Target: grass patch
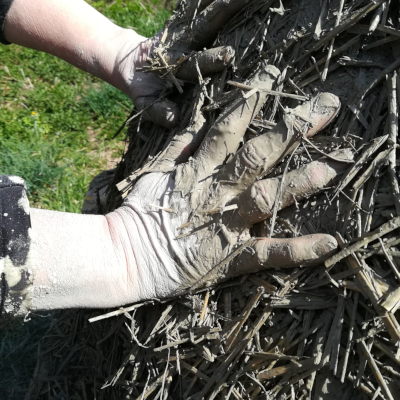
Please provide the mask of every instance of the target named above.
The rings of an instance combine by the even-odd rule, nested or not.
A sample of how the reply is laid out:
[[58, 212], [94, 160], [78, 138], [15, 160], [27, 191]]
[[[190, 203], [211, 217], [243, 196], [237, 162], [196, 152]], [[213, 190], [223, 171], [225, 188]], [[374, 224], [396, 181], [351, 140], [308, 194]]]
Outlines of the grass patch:
[[129, 113], [132, 107], [132, 104], [129, 98], [122, 92], [110, 85], [100, 85], [100, 87], [95, 87], [92, 85], [83, 95], [82, 99], [97, 118], [97, 126], [100, 121], [102, 121], [106, 124], [108, 119], [117, 116], [122, 112]]
[[118, 0], [110, 3], [103, 0], [102, 1], [92, 2], [92, 5], [115, 23], [126, 28], [133, 29], [140, 34], [146, 37], [152, 36], [162, 28], [164, 22], [170, 15], [172, 10], [175, 6], [176, 1], [163, 1], [159, 0], [143, 1], [126, 1]]

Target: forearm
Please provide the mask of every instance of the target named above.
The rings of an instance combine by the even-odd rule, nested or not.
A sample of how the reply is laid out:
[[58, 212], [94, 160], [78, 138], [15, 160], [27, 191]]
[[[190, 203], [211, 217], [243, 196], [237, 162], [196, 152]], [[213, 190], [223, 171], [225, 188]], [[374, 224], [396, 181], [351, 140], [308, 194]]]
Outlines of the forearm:
[[[169, 205], [163, 202], [163, 193], [173, 185], [169, 175], [159, 174], [153, 179], [143, 181], [143, 185], [139, 185], [139, 193], [115, 211], [106, 215], [85, 215], [34, 209], [30, 209], [26, 193], [26, 185], [21, 178], [13, 176], [0, 176], [0, 317], [24, 315], [29, 311], [76, 308], [104, 308], [118, 306], [146, 299], [166, 297], [179, 286], [181, 281], [171, 251], [171, 246], [175, 248], [174, 235], [165, 224], [160, 207]], [[149, 204], [143, 194], [143, 190], [152, 192], [157, 198]], [[183, 222], [178, 218], [178, 225]]]
[[[117, 251], [110, 235], [107, 219], [103, 216], [83, 215], [42, 210], [31, 209], [32, 237], [31, 251], [35, 259], [33, 270], [33, 287], [32, 310], [41, 310], [75, 308], [103, 308], [121, 305], [121, 298], [126, 298], [127, 269], [124, 254]], [[135, 262], [130, 260], [131, 264]]]
[[120, 28], [94, 9], [83, 0], [14, 0], [9, 11], [5, 22], [4, 33], [5, 37], [9, 42], [48, 53], [61, 58], [71, 64], [98, 77], [125, 92], [127, 91], [126, 84], [117, 71], [118, 67], [118, 53], [124, 51], [120, 48], [129, 44], [132, 49], [140, 44], [145, 38], [128, 29]]

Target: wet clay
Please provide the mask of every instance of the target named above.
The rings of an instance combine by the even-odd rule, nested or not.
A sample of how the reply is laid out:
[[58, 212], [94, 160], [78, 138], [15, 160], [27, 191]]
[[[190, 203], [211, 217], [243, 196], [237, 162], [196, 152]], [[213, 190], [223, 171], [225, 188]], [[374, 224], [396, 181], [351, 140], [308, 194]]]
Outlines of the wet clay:
[[[247, 99], [250, 110], [239, 98], [231, 108], [225, 109], [207, 134], [198, 151], [187, 163], [176, 166], [175, 188], [169, 195], [164, 207], [176, 211], [177, 215], [164, 215], [165, 226], [170, 226], [170, 232], [178, 231], [177, 243], [171, 240], [171, 246], [178, 245], [181, 250], [180, 263], [185, 272], [181, 289], [201, 281], [202, 285], [210, 285], [221, 279], [227, 278], [241, 272], [240, 266], [246, 266], [247, 272], [261, 268], [282, 268], [308, 262], [312, 263], [337, 249], [334, 237], [313, 235], [292, 241], [268, 240], [251, 238], [249, 229], [253, 223], [258, 222], [251, 203], [254, 199], [248, 197], [246, 190], [257, 181], [267, 169], [276, 164], [290, 149], [294, 142], [300, 140], [299, 130], [311, 136], [331, 122], [339, 108], [340, 103], [336, 97], [329, 94], [323, 94], [286, 113], [293, 118], [281, 122], [268, 133], [247, 142], [228, 163], [223, 164], [228, 155], [234, 154], [251, 120], [263, 106], [259, 98], [267, 99], [266, 93], [261, 91], [258, 98], [254, 95]], [[297, 198], [301, 199], [320, 191], [326, 184], [341, 175], [347, 166], [328, 158], [310, 164], [298, 172], [294, 171], [289, 174], [283, 197], [283, 206], [291, 204]], [[272, 68], [268, 67], [249, 81], [252, 87], [259, 87], [263, 84], [270, 88], [273, 82], [269, 73]], [[277, 184], [266, 185], [264, 196], [270, 198], [270, 205], [274, 204], [277, 191]], [[239, 196], [238, 211], [223, 212], [227, 201]], [[351, 155], [345, 151], [336, 155], [348, 161]], [[301, 175], [301, 179], [294, 186], [293, 181]], [[224, 262], [235, 267], [223, 268]], [[237, 204], [233, 201], [233, 211]], [[219, 169], [214, 168], [222, 164]]]
[[198, 181], [198, 176], [207, 176], [231, 154], [236, 152], [251, 121], [259, 112], [268, 96], [266, 90], [271, 90], [279, 74], [279, 70], [272, 66], [266, 66], [246, 84], [261, 90], [248, 98], [239, 98], [228, 106], [223, 110], [213, 126], [209, 131], [195, 155], [188, 163], [177, 169], [176, 177], [177, 189], [185, 192], [192, 188], [194, 183]]
[[[289, 172], [284, 178], [279, 209], [285, 208], [310, 196], [317, 193], [332, 183], [335, 178], [345, 172], [347, 168], [346, 163], [337, 161], [324, 157], [319, 160], [310, 163], [298, 169]], [[239, 212], [245, 219], [254, 224], [270, 217], [272, 213], [275, 203], [276, 194], [281, 183], [282, 177], [277, 178], [261, 180], [255, 183], [239, 196], [238, 201]], [[353, 160], [353, 155], [350, 150], [346, 149], [329, 154], [335, 157], [342, 157], [348, 160]]]
[[[218, 208], [222, 207], [235, 196], [247, 189], [255, 180], [264, 175], [286, 155], [290, 153], [301, 139], [303, 130], [306, 137], [310, 137], [331, 122], [336, 115], [340, 107], [340, 101], [334, 96], [327, 93], [322, 93], [315, 98], [294, 109], [286, 112], [287, 118], [279, 123], [272, 130], [249, 141], [240, 149], [233, 159], [220, 169], [216, 176], [217, 181], [235, 182], [235, 185], [221, 185], [215, 198], [209, 202], [208, 207], [213, 208]], [[312, 121], [310, 125], [307, 121]]]
[[235, 56], [235, 50], [230, 46], [220, 46], [222, 47], [213, 48], [196, 54], [183, 63], [181, 68], [177, 72], [176, 76], [180, 79], [191, 82], [198, 82], [202, 78], [199, 74], [198, 70], [200, 70], [203, 76], [209, 76], [224, 69], [224, 68], [228, 67]]

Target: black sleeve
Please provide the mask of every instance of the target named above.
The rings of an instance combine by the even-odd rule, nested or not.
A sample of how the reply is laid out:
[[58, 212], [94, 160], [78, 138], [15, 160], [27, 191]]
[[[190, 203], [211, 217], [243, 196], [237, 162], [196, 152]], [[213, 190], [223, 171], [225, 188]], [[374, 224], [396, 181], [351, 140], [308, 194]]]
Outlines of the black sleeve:
[[0, 0], [0, 43], [7, 44], [11, 44], [5, 39], [4, 35], [4, 31], [5, 19], [13, 1], [14, 0]]
[[0, 175], [0, 319], [10, 316], [26, 314], [30, 307], [32, 284], [32, 272], [30, 268], [32, 255], [30, 250], [31, 244], [30, 234], [31, 230], [29, 203], [26, 194], [26, 187], [25, 182], [21, 178], [14, 176], [4, 176]]

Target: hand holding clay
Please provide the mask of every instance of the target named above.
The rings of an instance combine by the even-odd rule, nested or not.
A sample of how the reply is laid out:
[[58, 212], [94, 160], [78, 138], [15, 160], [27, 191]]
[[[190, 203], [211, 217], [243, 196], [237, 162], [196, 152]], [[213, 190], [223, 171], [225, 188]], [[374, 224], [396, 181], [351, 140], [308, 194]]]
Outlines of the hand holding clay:
[[[320, 263], [334, 252], [338, 245], [331, 235], [313, 235], [291, 239], [271, 239], [251, 237], [250, 232], [252, 225], [271, 216], [280, 183], [279, 178], [259, 180], [300, 142], [302, 135], [310, 137], [326, 126], [336, 115], [340, 107], [339, 98], [325, 92], [292, 110], [286, 110], [285, 118], [266, 134], [255, 137], [238, 149], [249, 124], [262, 107], [267, 97], [265, 90], [271, 90], [280, 72], [274, 67], [268, 65], [246, 83], [260, 90], [248, 98], [239, 98], [223, 110], [194, 155], [187, 162], [177, 165], [172, 172], [153, 172], [141, 178], [120, 208], [106, 216], [114, 243], [125, 259], [128, 276], [125, 285], [130, 301], [172, 296], [186, 290], [206, 286], [235, 275], [257, 271], [264, 268], [281, 268]], [[280, 206], [284, 207], [321, 190], [345, 170], [351, 157], [351, 152], [341, 151], [307, 165], [286, 175]]]

